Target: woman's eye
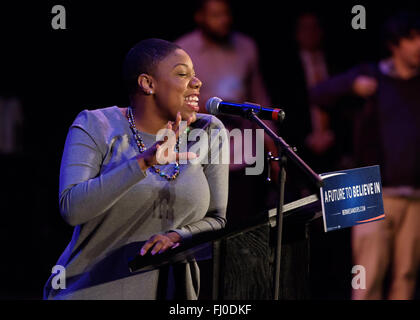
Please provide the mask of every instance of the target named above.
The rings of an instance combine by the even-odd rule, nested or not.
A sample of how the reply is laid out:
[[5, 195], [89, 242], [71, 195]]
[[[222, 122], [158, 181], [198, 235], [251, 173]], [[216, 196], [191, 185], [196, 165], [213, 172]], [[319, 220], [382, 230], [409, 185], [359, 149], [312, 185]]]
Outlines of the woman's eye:
[[180, 73], [179, 76], [186, 76], [188, 75], [184, 73]]

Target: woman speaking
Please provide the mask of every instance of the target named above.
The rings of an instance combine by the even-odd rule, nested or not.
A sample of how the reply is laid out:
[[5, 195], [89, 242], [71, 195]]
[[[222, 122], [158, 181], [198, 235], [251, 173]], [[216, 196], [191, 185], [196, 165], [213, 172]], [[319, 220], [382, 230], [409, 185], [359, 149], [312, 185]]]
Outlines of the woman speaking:
[[[57, 286], [53, 273], [44, 288], [44, 299], [197, 299], [199, 291], [199, 272], [197, 262], [193, 259], [171, 266], [168, 272], [162, 272], [158, 269], [131, 274], [128, 269], [128, 260], [137, 254], [159, 254], [190, 241], [199, 233], [216, 231], [224, 227], [228, 185], [228, 164], [214, 164], [202, 155], [188, 152], [187, 139], [180, 139], [194, 129], [204, 130], [210, 138], [210, 132], [225, 132], [222, 123], [214, 116], [197, 113], [201, 82], [195, 75], [192, 62], [187, 53], [174, 43], [158, 39], [148, 39], [140, 42], [129, 51], [124, 62], [124, 77], [130, 96], [130, 106], [123, 108], [116, 106], [80, 112], [70, 127], [66, 140], [60, 169], [59, 204], [61, 215], [66, 222], [74, 227], [72, 239], [58, 260], [57, 265], [63, 266], [65, 271], [65, 285]], [[208, 154], [226, 147], [227, 141], [222, 138], [208, 141]], [[161, 128], [174, 132], [173, 138], [157, 141], [157, 135]], [[187, 123], [185, 131], [181, 123]]]

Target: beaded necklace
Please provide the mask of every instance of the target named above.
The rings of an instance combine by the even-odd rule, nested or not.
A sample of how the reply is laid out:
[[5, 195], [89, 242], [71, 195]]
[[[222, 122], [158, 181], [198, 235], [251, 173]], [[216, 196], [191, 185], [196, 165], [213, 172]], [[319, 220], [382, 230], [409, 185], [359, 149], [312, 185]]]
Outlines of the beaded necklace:
[[[131, 107], [127, 107], [127, 118], [131, 128], [137, 145], [139, 149], [140, 153], [143, 153], [146, 149], [145, 145], [135, 125], [134, 118]], [[175, 163], [174, 171], [172, 175], [169, 175], [165, 173], [160, 169], [155, 167], [156, 166], [152, 166], [153, 170], [162, 177], [167, 179], [169, 181], [175, 180], [178, 176], [180, 171], [179, 163], [177, 160]], [[175, 147], [178, 152], [179, 150], [179, 139], [177, 139], [177, 142]]]

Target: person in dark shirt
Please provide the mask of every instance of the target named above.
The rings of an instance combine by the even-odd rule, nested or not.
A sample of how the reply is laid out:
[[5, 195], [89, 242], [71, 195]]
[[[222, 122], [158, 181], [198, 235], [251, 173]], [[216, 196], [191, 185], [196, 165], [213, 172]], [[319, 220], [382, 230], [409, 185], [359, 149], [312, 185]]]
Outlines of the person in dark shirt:
[[385, 215], [385, 220], [355, 226], [352, 230], [352, 246], [354, 263], [366, 268], [366, 289], [353, 289], [352, 299], [382, 299], [384, 295], [384, 280], [389, 269], [391, 269], [389, 291], [386, 297], [390, 299], [412, 299], [415, 292], [417, 276], [420, 264], [420, 188], [420, 167], [418, 163], [420, 159], [420, 81], [420, 15], [413, 13], [402, 12], [390, 18], [384, 25], [385, 41], [391, 53], [390, 57], [375, 64], [363, 64], [316, 86], [311, 92], [311, 102], [327, 108], [340, 98], [347, 95], [357, 95], [367, 101], [355, 130], [355, 150], [359, 165], [380, 165], [383, 183], [383, 196]]

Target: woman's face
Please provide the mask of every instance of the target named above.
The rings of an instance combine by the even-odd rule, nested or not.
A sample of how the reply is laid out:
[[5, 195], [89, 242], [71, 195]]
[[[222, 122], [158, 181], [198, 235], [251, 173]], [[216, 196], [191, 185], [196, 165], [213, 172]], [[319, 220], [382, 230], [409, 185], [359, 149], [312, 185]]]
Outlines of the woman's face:
[[178, 111], [180, 112], [183, 120], [187, 120], [191, 117], [193, 123], [196, 119], [196, 114], [198, 111], [199, 91], [202, 84], [195, 74], [192, 62], [188, 54], [183, 49], [177, 49], [170, 54], [158, 63], [155, 72], [155, 89], [154, 96], [158, 107], [169, 120], [174, 120]]

